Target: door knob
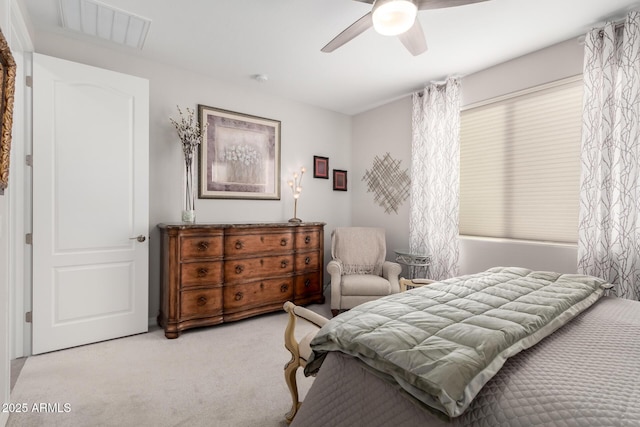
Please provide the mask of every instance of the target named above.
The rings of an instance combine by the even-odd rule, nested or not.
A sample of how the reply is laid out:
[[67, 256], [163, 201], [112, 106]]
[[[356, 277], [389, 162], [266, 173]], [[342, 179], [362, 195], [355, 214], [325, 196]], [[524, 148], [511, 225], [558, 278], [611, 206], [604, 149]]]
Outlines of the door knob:
[[137, 240], [139, 242], [145, 242], [146, 238], [144, 235], [140, 235], [136, 237], [132, 237], [128, 239], [130, 240]]

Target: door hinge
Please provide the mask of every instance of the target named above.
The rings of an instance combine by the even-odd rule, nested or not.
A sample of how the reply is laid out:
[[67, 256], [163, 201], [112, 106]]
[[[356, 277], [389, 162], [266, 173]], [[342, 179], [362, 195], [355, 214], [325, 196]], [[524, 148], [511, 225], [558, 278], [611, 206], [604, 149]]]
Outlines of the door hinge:
[[30, 311], [25, 313], [25, 322], [28, 323], [32, 323], [32, 312]]
[[25, 161], [27, 166], [33, 166], [33, 158], [31, 154], [27, 155], [26, 156]]
[[25, 80], [27, 81], [25, 82], [27, 87], [33, 87], [33, 80], [32, 76], [26, 76]]
[[32, 233], [27, 233], [25, 236], [25, 243], [28, 244], [32, 244]]

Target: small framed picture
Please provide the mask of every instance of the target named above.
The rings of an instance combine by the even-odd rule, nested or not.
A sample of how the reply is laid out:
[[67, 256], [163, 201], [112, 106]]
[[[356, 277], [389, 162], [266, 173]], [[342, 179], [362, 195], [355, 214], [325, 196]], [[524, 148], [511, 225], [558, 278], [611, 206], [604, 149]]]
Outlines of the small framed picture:
[[313, 167], [314, 178], [318, 178], [329, 179], [329, 157], [314, 156], [314, 169]]
[[341, 170], [333, 169], [333, 191], [347, 191], [347, 170]]

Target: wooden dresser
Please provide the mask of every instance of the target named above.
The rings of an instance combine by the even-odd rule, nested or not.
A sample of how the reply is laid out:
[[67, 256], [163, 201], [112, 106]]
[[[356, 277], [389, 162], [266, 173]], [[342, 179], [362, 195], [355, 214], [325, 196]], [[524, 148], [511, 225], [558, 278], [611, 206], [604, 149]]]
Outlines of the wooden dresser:
[[284, 302], [293, 301], [297, 306], [312, 303], [324, 303], [323, 288], [324, 254], [324, 223], [209, 224], [176, 224], [158, 224], [162, 238], [161, 244], [162, 264], [161, 302], [158, 324], [163, 327], [167, 338], [177, 338], [181, 331], [194, 327], [207, 326], [245, 318], [263, 313], [281, 310]]

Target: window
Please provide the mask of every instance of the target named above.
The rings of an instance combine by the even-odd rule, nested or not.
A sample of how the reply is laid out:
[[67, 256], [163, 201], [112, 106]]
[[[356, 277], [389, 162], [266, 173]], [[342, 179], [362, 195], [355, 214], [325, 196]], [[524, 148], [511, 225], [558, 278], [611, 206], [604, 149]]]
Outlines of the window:
[[466, 235], [570, 243], [577, 242], [579, 198], [581, 128], [582, 114], [582, 77], [567, 79], [472, 106], [461, 112], [460, 207], [460, 235]]

